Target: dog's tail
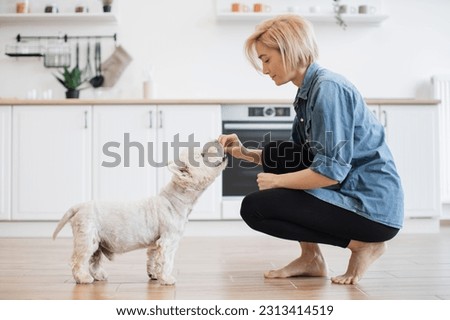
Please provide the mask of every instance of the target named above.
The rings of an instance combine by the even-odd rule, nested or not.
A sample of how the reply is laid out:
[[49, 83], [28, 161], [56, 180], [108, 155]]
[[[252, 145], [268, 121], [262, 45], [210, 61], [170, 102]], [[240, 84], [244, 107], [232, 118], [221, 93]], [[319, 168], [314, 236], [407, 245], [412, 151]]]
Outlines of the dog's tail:
[[64, 226], [77, 212], [78, 211], [76, 207], [72, 207], [66, 212], [58, 224], [53, 234], [53, 239], [55, 239], [60, 231]]

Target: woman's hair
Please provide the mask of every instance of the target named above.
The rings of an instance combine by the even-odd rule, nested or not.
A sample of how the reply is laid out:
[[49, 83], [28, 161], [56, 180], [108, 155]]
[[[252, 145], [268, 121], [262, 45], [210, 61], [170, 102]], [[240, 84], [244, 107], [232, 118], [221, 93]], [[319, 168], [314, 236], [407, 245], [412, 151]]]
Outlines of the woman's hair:
[[286, 70], [292, 70], [301, 67], [306, 67], [318, 59], [318, 49], [313, 28], [310, 22], [296, 15], [283, 15], [265, 21], [256, 27], [255, 31], [247, 40], [245, 44], [245, 52], [249, 61], [257, 70], [261, 71], [261, 67], [255, 47], [257, 41], [270, 48], [279, 50], [282, 58], [283, 64]]

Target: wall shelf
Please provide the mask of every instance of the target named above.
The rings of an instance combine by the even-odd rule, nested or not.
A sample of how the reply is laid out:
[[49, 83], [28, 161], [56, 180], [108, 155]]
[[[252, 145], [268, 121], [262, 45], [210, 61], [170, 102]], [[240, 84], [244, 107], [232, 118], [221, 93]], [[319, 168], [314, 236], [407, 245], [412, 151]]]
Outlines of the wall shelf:
[[[268, 7], [261, 12], [254, 12], [254, 0], [244, 0], [238, 1], [241, 5], [238, 12], [232, 12], [233, 8], [234, 0], [216, 0], [216, 19], [220, 22], [249, 22], [258, 23], [264, 20], [272, 18], [279, 15], [288, 14], [296, 14], [310, 21], [315, 24], [334, 24], [338, 21], [335, 16], [335, 9], [334, 1], [330, 0], [267, 0], [263, 3]], [[360, 26], [367, 25], [379, 25], [389, 17], [384, 10], [382, 0], [347, 0], [340, 4], [346, 4], [348, 12], [341, 15], [346, 25], [356, 25]], [[360, 5], [367, 5], [369, 14], [358, 13]]]
[[[239, 12], [240, 13], [224, 12], [218, 12], [217, 17], [218, 21], [249, 21], [251, 22], [260, 21], [274, 17], [277, 15], [288, 14], [288, 12], [282, 12], [276, 13], [272, 12], [268, 13]], [[342, 17], [347, 24], [379, 24], [386, 19], [390, 16], [383, 14], [343, 14]], [[298, 14], [308, 20], [312, 22], [327, 23], [332, 23], [336, 22], [335, 16], [332, 14], [312, 14], [307, 13], [303, 14]]]
[[117, 15], [114, 13], [41, 13], [19, 14], [11, 13], [13, 14], [0, 14], [0, 24], [5, 23], [14, 23], [45, 22], [79, 22], [102, 23], [117, 23], [118, 21]]

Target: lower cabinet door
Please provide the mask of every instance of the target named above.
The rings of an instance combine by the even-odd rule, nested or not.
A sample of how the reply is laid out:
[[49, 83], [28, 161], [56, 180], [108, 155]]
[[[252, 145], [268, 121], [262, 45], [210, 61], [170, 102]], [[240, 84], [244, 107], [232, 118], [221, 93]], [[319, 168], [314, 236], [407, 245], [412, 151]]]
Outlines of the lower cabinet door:
[[13, 191], [12, 220], [58, 220], [72, 205], [91, 199], [91, 106], [18, 106], [13, 108]]
[[405, 196], [405, 218], [427, 218], [438, 217], [440, 213], [439, 170], [437, 105], [387, 106], [381, 108], [381, 119], [386, 128], [387, 142], [390, 147], [401, 178]]
[[[221, 110], [219, 105], [165, 105], [158, 108], [158, 140], [160, 160], [165, 158], [169, 160], [173, 160], [178, 152], [183, 148], [176, 149], [185, 144], [191, 139], [202, 147], [208, 142], [218, 138], [221, 132]], [[192, 212], [189, 217], [190, 220], [208, 220], [221, 219], [222, 178], [221, 174], [215, 181], [200, 197], [194, 207]], [[159, 188], [162, 188], [171, 179], [172, 175], [167, 168], [161, 168], [159, 176]], [[162, 148], [164, 144], [168, 147], [166, 149]]]
[[5, 107], [0, 107], [0, 220], [11, 220], [11, 110], [11, 106], [7, 106]]
[[157, 172], [152, 162], [156, 156], [156, 143], [155, 139], [156, 129], [156, 107], [152, 106], [94, 106], [93, 113], [94, 124], [93, 141], [93, 198], [97, 200], [118, 200], [122, 201], [138, 199], [156, 194]]

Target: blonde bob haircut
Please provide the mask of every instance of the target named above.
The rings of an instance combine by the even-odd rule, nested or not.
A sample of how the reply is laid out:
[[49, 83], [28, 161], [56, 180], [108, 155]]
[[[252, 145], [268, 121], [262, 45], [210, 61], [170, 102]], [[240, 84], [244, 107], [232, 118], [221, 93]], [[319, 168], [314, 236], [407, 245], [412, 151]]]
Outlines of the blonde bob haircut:
[[279, 50], [285, 70], [294, 70], [300, 67], [307, 67], [318, 59], [318, 49], [313, 28], [310, 22], [296, 15], [282, 15], [263, 22], [257, 26], [255, 32], [246, 40], [245, 47], [245, 51], [247, 58], [257, 71], [263, 71], [255, 47], [256, 43], [259, 42], [269, 48]]

